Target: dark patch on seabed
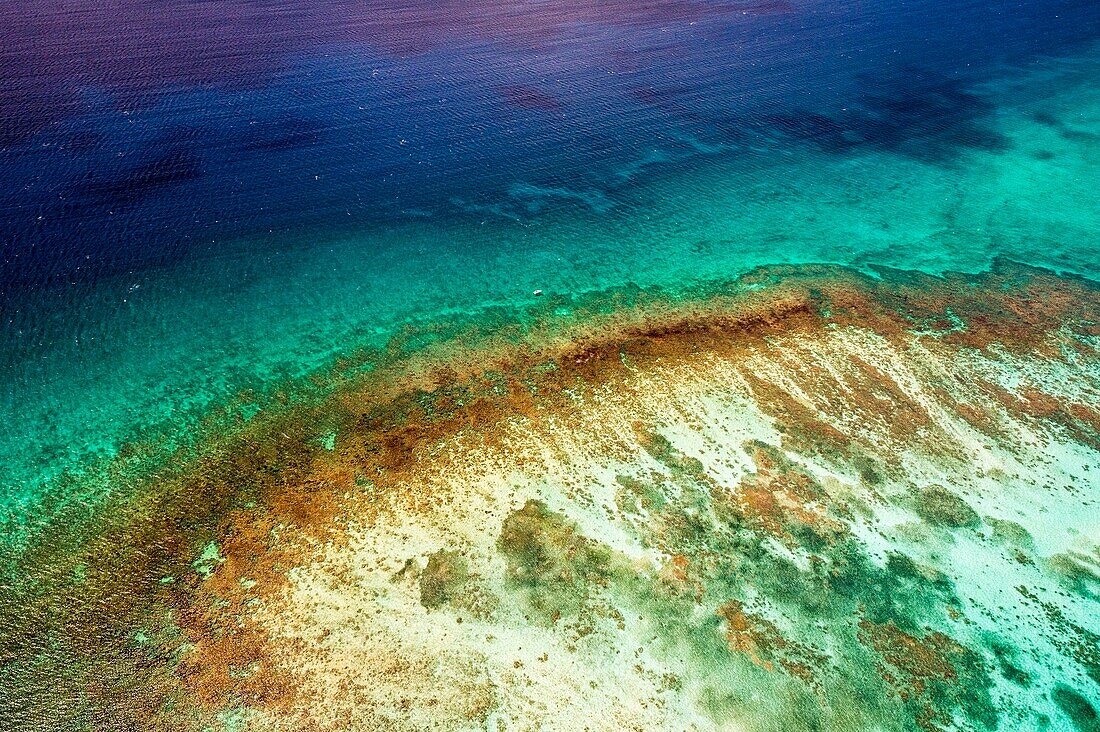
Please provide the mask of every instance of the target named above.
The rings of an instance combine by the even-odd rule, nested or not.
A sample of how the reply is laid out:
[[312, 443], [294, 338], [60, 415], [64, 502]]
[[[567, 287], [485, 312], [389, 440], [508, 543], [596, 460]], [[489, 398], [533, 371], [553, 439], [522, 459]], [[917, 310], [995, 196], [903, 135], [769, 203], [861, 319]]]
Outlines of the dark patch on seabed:
[[169, 143], [155, 158], [120, 171], [118, 177], [104, 178], [97, 174], [77, 188], [77, 193], [100, 206], [114, 206], [122, 208], [136, 204], [150, 196], [165, 192], [181, 184], [196, 180], [202, 176], [201, 158], [187, 146]]
[[947, 164], [966, 151], [1002, 152], [1011, 148], [1010, 142], [994, 125], [995, 105], [969, 88], [965, 79], [949, 78], [933, 72], [910, 68], [888, 81], [876, 80], [863, 89], [862, 93], [841, 111], [831, 114], [816, 113], [808, 110], [794, 113], [769, 116], [765, 121], [781, 134], [804, 140], [827, 152], [844, 155], [864, 149], [885, 151], [933, 163]]

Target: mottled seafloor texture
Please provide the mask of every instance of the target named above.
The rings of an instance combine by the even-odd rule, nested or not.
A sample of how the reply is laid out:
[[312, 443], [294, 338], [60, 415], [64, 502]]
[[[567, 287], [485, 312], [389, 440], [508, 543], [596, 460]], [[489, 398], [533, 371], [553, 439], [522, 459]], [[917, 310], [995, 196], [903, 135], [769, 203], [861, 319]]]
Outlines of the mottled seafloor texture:
[[911, 729], [1096, 729], [1095, 690], [1100, 680], [1096, 525], [1100, 522], [1100, 285], [1000, 261], [987, 274], [939, 278], [888, 269], [868, 275], [836, 267], [776, 267], [682, 294], [625, 287], [579, 298], [559, 297], [488, 326], [459, 322], [408, 331], [380, 351], [363, 352], [313, 380], [314, 394], [295, 397], [199, 447], [194, 457], [160, 462], [136, 444], [112, 463], [108, 479], [129, 485], [129, 493], [87, 516], [73, 512], [66, 530], [22, 554], [0, 600], [6, 662], [0, 712], [18, 726], [52, 729], [64, 723], [98, 729]]
[[1100, 74], [1100, 6], [1081, 0], [940, 0], [360, 1], [340, 0], [16, 0], [0, 4], [0, 732], [559, 730], [1100, 732]]

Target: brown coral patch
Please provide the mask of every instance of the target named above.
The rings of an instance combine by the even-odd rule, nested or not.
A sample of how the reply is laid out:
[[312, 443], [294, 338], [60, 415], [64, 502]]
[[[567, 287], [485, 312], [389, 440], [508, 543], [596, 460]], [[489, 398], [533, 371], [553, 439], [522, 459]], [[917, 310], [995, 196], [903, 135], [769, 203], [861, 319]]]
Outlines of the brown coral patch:
[[762, 443], [750, 443], [746, 448], [757, 469], [745, 477], [731, 499], [721, 496], [716, 497], [716, 503], [721, 505], [731, 500], [740, 519], [756, 530], [775, 537], [792, 547], [799, 546], [811, 539], [816, 543], [834, 543], [848, 533], [846, 525], [832, 516], [833, 502], [818, 482], [809, 474], [796, 466], [776, 448]]
[[784, 636], [773, 622], [760, 615], [747, 611], [742, 601], [732, 600], [719, 607], [716, 614], [726, 622], [726, 639], [730, 650], [745, 655], [755, 664], [769, 671], [780, 669], [813, 687], [819, 687], [818, 671], [829, 661], [828, 657], [806, 644], [790, 640]]
[[890, 622], [880, 624], [864, 619], [859, 624], [861, 642], [873, 649], [881, 659], [879, 670], [882, 677], [901, 699], [914, 709], [914, 719], [921, 728], [928, 730], [940, 730], [949, 727], [952, 717], [952, 709], [959, 706], [966, 708], [966, 699], [974, 693], [975, 670], [981, 667], [981, 660], [975, 653], [943, 633], [931, 632], [922, 637], [905, 632]]

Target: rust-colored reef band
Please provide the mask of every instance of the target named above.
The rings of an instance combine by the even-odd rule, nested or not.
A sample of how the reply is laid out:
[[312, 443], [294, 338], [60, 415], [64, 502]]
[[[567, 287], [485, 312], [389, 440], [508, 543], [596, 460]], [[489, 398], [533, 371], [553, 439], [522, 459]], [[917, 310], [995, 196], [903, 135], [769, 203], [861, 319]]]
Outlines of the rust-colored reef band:
[[362, 352], [301, 384], [278, 387], [258, 415], [234, 418], [231, 403], [186, 451], [134, 443], [94, 475], [113, 490], [88, 509], [64, 509], [7, 560], [0, 595], [0, 715], [6, 729], [180, 730], [663, 729], [798, 730], [1096, 729], [1100, 674], [1100, 286], [1084, 279], [997, 260], [987, 273], [938, 276], [884, 269], [862, 272], [835, 266], [774, 266], [681, 293], [625, 288], [579, 297], [548, 297], [526, 311], [491, 311], [463, 321], [411, 326], [382, 351]]

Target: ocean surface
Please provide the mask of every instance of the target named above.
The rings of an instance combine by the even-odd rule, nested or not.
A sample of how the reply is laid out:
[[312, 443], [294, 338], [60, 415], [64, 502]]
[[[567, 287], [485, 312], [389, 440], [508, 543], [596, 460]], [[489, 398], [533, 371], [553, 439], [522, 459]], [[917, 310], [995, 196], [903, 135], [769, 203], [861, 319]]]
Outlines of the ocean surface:
[[771, 265], [836, 264], [878, 278], [886, 267], [931, 274], [979, 273], [1004, 260], [1100, 280], [1100, 5], [1090, 0], [641, 0], [364, 0], [11, 0], [0, 6], [0, 537], [9, 566], [73, 505], [91, 509], [134, 488], [115, 468], [134, 443], [176, 455], [227, 429], [227, 409], [248, 417], [353, 355], [439, 321], [492, 324], [540, 303], [637, 286], [685, 293]]

